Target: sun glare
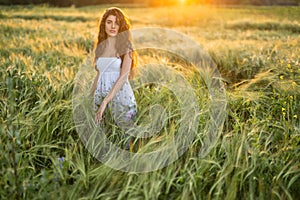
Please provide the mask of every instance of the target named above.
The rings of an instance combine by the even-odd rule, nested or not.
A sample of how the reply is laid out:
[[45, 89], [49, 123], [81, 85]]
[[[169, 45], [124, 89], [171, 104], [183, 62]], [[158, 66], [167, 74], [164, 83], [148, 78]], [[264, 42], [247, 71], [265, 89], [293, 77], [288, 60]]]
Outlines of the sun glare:
[[181, 5], [185, 4], [185, 0], [178, 0], [180, 4], [183, 4]]

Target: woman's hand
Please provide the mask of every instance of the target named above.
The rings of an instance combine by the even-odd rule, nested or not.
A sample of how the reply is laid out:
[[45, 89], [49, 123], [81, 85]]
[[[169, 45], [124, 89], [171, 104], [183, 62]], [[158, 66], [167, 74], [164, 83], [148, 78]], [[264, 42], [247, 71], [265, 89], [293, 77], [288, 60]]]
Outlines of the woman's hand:
[[105, 109], [107, 105], [107, 102], [104, 100], [101, 104], [96, 114], [95, 119], [96, 123], [99, 124], [102, 119], [103, 114]]

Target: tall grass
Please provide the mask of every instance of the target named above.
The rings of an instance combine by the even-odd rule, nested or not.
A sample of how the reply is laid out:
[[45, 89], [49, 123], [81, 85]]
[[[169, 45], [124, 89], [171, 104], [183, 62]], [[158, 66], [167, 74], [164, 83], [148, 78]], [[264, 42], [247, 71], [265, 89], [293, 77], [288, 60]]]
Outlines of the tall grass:
[[[1, 65], [0, 114], [1, 125], [0, 160], [1, 185], [0, 194], [1, 199], [191, 199], [295, 199], [299, 198], [300, 176], [300, 147], [300, 100], [300, 77], [299, 8], [260, 7], [236, 8], [214, 8], [195, 6], [180, 10], [175, 7], [150, 9], [146, 8], [123, 8], [132, 19], [133, 27], [154, 26], [168, 27], [187, 34], [199, 42], [209, 53], [220, 71], [227, 89], [227, 114], [221, 137], [210, 153], [202, 159], [199, 154], [207, 117], [199, 117], [199, 131], [188, 151], [176, 161], [164, 168], [153, 172], [139, 174], [132, 172], [127, 173], [112, 169], [102, 164], [88, 152], [78, 136], [72, 116], [72, 93], [74, 86], [74, 78], [86, 56], [92, 49], [97, 30], [97, 19], [105, 8], [101, 7], [71, 8], [25, 7], [1, 7], [0, 42]], [[159, 102], [171, 112], [176, 112], [176, 103], [168, 91], [146, 87], [135, 91], [140, 112], [141, 121], [147, 120], [147, 109], [152, 102]], [[186, 73], [187, 79], [194, 87], [199, 99], [198, 104], [205, 107], [203, 82], [192, 73]], [[163, 124], [168, 131], [176, 131], [177, 126], [166, 119]]]

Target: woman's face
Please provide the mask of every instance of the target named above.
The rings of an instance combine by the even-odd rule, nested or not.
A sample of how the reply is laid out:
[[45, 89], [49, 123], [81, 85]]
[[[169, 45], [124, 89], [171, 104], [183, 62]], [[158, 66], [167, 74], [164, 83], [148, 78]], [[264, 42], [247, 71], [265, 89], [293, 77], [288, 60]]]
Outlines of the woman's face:
[[119, 26], [116, 21], [116, 16], [112, 15], [109, 15], [106, 20], [105, 23], [105, 30], [106, 34], [110, 37], [113, 37], [117, 35], [119, 30]]

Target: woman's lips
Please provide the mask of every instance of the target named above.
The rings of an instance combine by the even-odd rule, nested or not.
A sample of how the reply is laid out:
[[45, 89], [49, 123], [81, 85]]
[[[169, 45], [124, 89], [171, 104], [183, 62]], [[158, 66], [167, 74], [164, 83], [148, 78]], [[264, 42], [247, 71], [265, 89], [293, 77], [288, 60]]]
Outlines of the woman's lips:
[[116, 31], [114, 30], [110, 30], [110, 33], [116, 33]]

